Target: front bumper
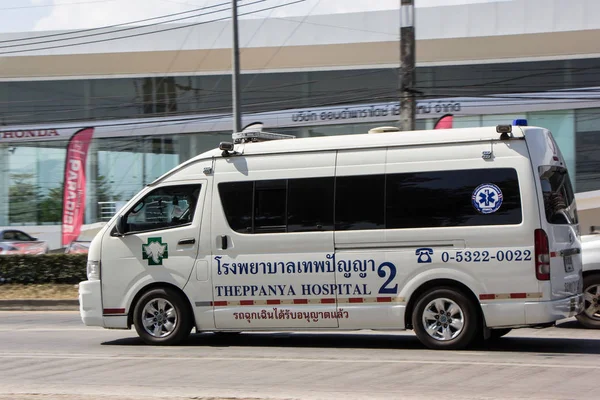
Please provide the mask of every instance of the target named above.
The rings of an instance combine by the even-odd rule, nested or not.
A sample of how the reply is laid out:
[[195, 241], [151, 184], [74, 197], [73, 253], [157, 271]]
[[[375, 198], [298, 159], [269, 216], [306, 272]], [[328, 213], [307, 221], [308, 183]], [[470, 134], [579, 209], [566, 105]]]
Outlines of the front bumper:
[[87, 326], [104, 326], [103, 319], [103, 314], [101, 294], [101, 281], [84, 281], [79, 284], [79, 295], [80, 313], [83, 323]]

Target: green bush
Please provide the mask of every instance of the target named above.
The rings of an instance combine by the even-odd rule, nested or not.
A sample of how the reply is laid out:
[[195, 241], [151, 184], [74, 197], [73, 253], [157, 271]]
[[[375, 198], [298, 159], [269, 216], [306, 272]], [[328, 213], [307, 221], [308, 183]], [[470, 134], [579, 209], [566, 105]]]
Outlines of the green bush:
[[0, 283], [31, 284], [50, 283], [71, 284], [75, 284], [87, 279], [86, 272], [87, 254], [48, 254], [46, 255], [6, 255], [0, 256]]

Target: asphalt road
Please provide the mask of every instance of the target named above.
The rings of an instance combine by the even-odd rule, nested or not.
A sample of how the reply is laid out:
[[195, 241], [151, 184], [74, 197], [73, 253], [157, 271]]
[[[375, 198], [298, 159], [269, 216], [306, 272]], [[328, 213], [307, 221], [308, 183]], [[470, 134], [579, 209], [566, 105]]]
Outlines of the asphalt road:
[[425, 350], [411, 332], [378, 333], [368, 332], [334, 334], [330, 333], [272, 333], [229, 335], [193, 334], [185, 345], [176, 347], [153, 347], [143, 345], [133, 331], [113, 331], [82, 326], [77, 312], [0, 312], [0, 400], [141, 399], [157, 398], [174, 399], [208, 398], [335, 399], [568, 399], [597, 397], [600, 383], [600, 332], [578, 328], [576, 321], [567, 321], [554, 328], [540, 330], [524, 329], [511, 332], [506, 338], [476, 350], [451, 352]]

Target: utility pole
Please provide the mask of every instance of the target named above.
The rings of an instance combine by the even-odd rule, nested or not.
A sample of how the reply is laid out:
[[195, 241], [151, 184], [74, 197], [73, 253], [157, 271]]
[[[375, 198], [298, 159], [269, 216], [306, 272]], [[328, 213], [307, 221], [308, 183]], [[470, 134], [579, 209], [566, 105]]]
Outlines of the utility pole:
[[416, 111], [415, 92], [414, 88], [415, 82], [415, 65], [416, 61], [415, 52], [414, 2], [414, 0], [401, 0], [400, 13], [401, 13], [400, 42], [400, 57], [401, 61], [400, 76], [400, 129], [403, 131], [415, 130], [415, 121]]
[[240, 95], [239, 83], [240, 73], [239, 47], [238, 26], [237, 0], [232, 0], [232, 14], [233, 36], [233, 55], [232, 53], [233, 60], [232, 83], [232, 95], [233, 117], [234, 124], [233, 127], [234, 132], [241, 132], [242, 128], [241, 116]]

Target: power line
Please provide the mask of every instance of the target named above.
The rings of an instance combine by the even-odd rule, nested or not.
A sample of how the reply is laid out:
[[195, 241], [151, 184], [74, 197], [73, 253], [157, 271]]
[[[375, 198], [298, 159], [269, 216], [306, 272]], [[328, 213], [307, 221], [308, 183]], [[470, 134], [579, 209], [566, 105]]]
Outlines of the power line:
[[[463, 90], [462, 86], [447, 86], [443, 92], [441, 87], [438, 91], [437, 87], [424, 89], [432, 92], [422, 96], [423, 100], [429, 98], [434, 99], [440, 97], [456, 97], [457, 93], [448, 90], [448, 88], [457, 92]], [[111, 104], [88, 108], [82, 108], [82, 107], [64, 110], [67, 112], [77, 112], [81, 110], [87, 110], [91, 111], [103, 109], [116, 109], [125, 106], [142, 106], [146, 103], [142, 100], [137, 102], [134, 97], [131, 101], [124, 103]], [[179, 97], [169, 100], [174, 100], [179, 104], [197, 104], [210, 102], [213, 97], [218, 97], [221, 92], [217, 90], [205, 89], [201, 91], [208, 91], [213, 93], [202, 97], [200, 101], [196, 100], [184, 101]], [[270, 85], [260, 86], [246, 92], [251, 93], [261, 91], [263, 95], [269, 88], [290, 87], [304, 86], [307, 83], [311, 84], [322, 80], [312, 80], [307, 82], [293, 83], [281, 85]], [[332, 92], [328, 90], [319, 90], [311, 89], [309, 93], [313, 96], [304, 100], [309, 101], [314, 100], [314, 93], [325, 93], [342, 94], [346, 92], [358, 92], [360, 89], [353, 88], [348, 91], [338, 91]], [[387, 70], [383, 69], [382, 70], [362, 71], [356, 74], [329, 78], [327, 81], [339, 79], [340, 80], [350, 78], [354, 76], [374, 74]], [[124, 96], [111, 96], [107, 97], [89, 97], [88, 100], [93, 101], [106, 98], [112, 98], [116, 99], [123, 98], [127, 98]], [[501, 96], [511, 98], [525, 98], [523, 94], [519, 93], [515, 95], [502, 94]], [[168, 97], [170, 97], [178, 92], [165, 91], [160, 93]], [[585, 97], [570, 98], [573, 100], [594, 101], [595, 100]], [[285, 95], [288, 91], [277, 91], [273, 92], [274, 96], [281, 94]], [[57, 111], [53, 108], [39, 110], [39, 107], [35, 107], [40, 111], [45, 111], [54, 112]], [[19, 114], [19, 116], [35, 115], [40, 113]], [[584, 68], [584, 70], [597, 69], [598, 67], [594, 66], [592, 67]], [[188, 114], [190, 111], [182, 111], [177, 114]], [[544, 99], [544, 97], [536, 96], [531, 99]], [[562, 99], [548, 98], [554, 102]], [[303, 107], [303, 105], [296, 105], [297, 109]], [[490, 94], [483, 94], [478, 97], [483, 97]], [[63, 107], [65, 103], [63, 102], [58, 107]], [[56, 102], [56, 98], [48, 101]], [[249, 106], [257, 106], [253, 102]], [[141, 116], [149, 116], [142, 112]], [[39, 103], [36, 101], [28, 101], [34, 103]], [[500, 87], [506, 88], [506, 84]], [[494, 95], [497, 99], [500, 95]], [[540, 88], [547, 85], [537, 86]], [[225, 76], [222, 75], [220, 80]], [[296, 92], [288, 92], [294, 94]], [[390, 68], [389, 71], [394, 71]], [[173, 113], [168, 114], [173, 116]], [[15, 103], [13, 101], [8, 103]]]
[[89, 1], [81, 1], [65, 3], [59, 3], [43, 4], [24, 6], [8, 7], [0, 8], [0, 11], [16, 10], [21, 9], [44, 8], [60, 6], [76, 5], [83, 4], [103, 3], [110, 2], [119, 1], [117, 0], [91, 0]]
[[[144, 137], [140, 137], [140, 139], [137, 139], [131, 140], [133, 139], [128, 138], [126, 139], [128, 143], [120, 145], [119, 146], [119, 141], [124, 139], [123, 138], [119, 139], [112, 138], [109, 140], [116, 142], [115, 144], [114, 142], [114, 147], [118, 149], [119, 147], [126, 148], [131, 148], [132, 144], [130, 143], [134, 141], [139, 142], [140, 140], [144, 140]], [[23, 145], [31, 145], [34, 143], [23, 143]], [[598, 118], [597, 116], [594, 120], [595, 120], [599, 119]]]
[[[228, 2], [224, 2], [208, 7], [202, 7], [185, 11], [148, 18], [110, 25], [100, 27], [77, 30], [73, 31], [42, 35], [25, 38], [21, 38], [6, 40], [1, 40], [0, 43], [7, 43], [19, 41], [26, 41], [38, 39], [45, 39], [51, 37], [70, 35], [79, 33], [92, 32], [100, 30], [108, 29], [139, 23], [172, 17], [203, 10], [230, 4]], [[241, 2], [247, 0], [238, 0]], [[64, 40], [70, 39], [68, 38]]]
[[[316, 8], [320, 4], [321, 0], [318, 0], [315, 4], [309, 11], [292, 31], [285, 40], [272, 55], [265, 65], [265, 69], [279, 53], [283, 47], [297, 31], [303, 24], [310, 15]], [[256, 78], [259, 73], [255, 73], [254, 75], [246, 85], [244, 91]]]
[[[10, 51], [0, 52], [0, 55], [46, 50], [76, 46], [88, 44], [98, 43], [124, 39], [129, 38], [155, 34], [170, 31], [178, 30], [225, 20], [229, 19], [229, 17], [223, 17], [210, 20], [188, 24], [147, 32], [132, 34], [118, 37], [108, 38], [76, 43], [62, 45], [50, 46], [32, 49], [14, 50]], [[274, 8], [279, 8], [306, 1], [304, 0], [296, 0], [280, 5], [274, 6], [239, 14], [241, 16], [250, 15], [270, 10]], [[244, 6], [253, 5], [256, 3], [266, 1], [264, 0], [256, 0], [255, 2], [243, 5]], [[206, 14], [211, 14], [216, 12], [210, 12]], [[227, 10], [221, 10], [218, 12], [225, 11]]]
[[[343, 26], [327, 24], [322, 23], [310, 22], [305, 20], [301, 23], [309, 25], [326, 27], [339, 29], [344, 30], [360, 32], [369, 33], [374, 33], [392, 37], [394, 37], [397, 41], [398, 37], [398, 33], [393, 33], [380, 31], [366, 30], [368, 29], [352, 28], [347, 26]], [[276, 19], [289, 22], [299, 22], [296, 20], [291, 18], [277, 17], [273, 17], [273, 19]]]
[[[476, 99], [462, 99], [461, 102], [476, 102], [486, 99], [501, 100], [501, 99], [514, 101], [523, 100], [546, 100], [555, 102], [560, 101], [566, 102], [579, 101], [600, 101], [600, 92], [591, 92], [592, 96], [587, 96], [582, 93], [568, 97], [560, 97], [557, 93], [570, 93], [568, 92], [555, 92], [544, 95], [544, 91], [537, 94], [520, 93], [510, 94], [490, 94], [466, 97], [476, 97]], [[303, 99], [309, 101], [317, 100], [321, 95], [325, 94], [330, 97], [343, 96], [347, 94], [358, 94], [363, 93], [367, 98], [373, 95], [383, 95], [388, 94], [393, 95], [394, 89], [375, 89], [366, 88], [360, 89], [352, 88], [345, 90], [338, 90], [334, 91], [326, 90], [311, 91], [310, 97]], [[270, 97], [277, 102], [297, 101], [297, 98], [286, 99], [281, 97], [291, 95], [295, 95], [297, 91], [270, 91], [266, 90], [260, 91], [248, 91], [247, 93], [260, 93], [260, 102], [248, 103], [252, 106], [267, 104]], [[63, 110], [68, 111], [88, 110], [91, 111], [96, 110], [117, 108], [131, 106], [143, 106], [147, 104], [144, 100], [135, 100], [109, 104], [86, 108], [75, 108]], [[177, 92], [166, 91], [161, 94], [166, 96], [166, 103], [170, 100], [174, 101], [178, 104], [194, 104], [200, 103], [193, 99], [182, 97], [173, 98], [171, 96]], [[421, 98], [433, 100], [438, 99], [461, 97], [452, 92], [441, 92], [433, 94], [425, 94]], [[58, 108], [64, 109], [65, 105], [68, 106], [66, 102], [63, 102], [55, 107], [44, 108], [36, 107], [37, 111], [45, 112], [54, 111]], [[211, 102], [214, 97], [218, 98], [222, 96], [220, 91], [215, 93], [206, 95], [202, 99], [202, 103]], [[11, 114], [19, 110], [16, 108], [12, 108]], [[90, 102], [98, 99], [91, 97]], [[118, 100], [123, 97], [110, 98]], [[73, 103], [74, 107], [80, 103]], [[213, 110], [210, 108], [205, 108], [205, 110]], [[223, 101], [228, 101], [224, 97]], [[301, 108], [304, 106], [296, 106]]]
[[[393, 93], [389, 90], [381, 90], [376, 92], [365, 89], [365, 94], [361, 94], [362, 91], [352, 89], [345, 91], [324, 91], [318, 96], [312, 96], [311, 101], [317, 100], [324, 97], [329, 98], [333, 98], [340, 97], [342, 94], [347, 99], [350, 94], [358, 95], [362, 98], [371, 100], [378, 97], [386, 93]], [[258, 101], [251, 103], [247, 103], [248, 106], [258, 106], [274, 104], [281, 105], [290, 102], [294, 103], [297, 99], [282, 99], [277, 97], [273, 100], [269, 102], [267, 98], [262, 98]], [[91, 111], [99, 109], [121, 108], [127, 106], [142, 106], [146, 103], [142, 102], [134, 102], [122, 103], [114, 105], [98, 106], [85, 109]], [[44, 109], [41, 110], [37, 107], [38, 112], [27, 114], [18, 115], [16, 116], [29, 115], [34, 115], [39, 113], [48, 112], [58, 113], [82, 110], [80, 108], [64, 109], [64, 105], [61, 104], [58, 111], [54, 108]], [[203, 108], [204, 112], [213, 111], [217, 111], [228, 107], [228, 103], [222, 106], [210, 108]], [[194, 101], [189, 101], [188, 103], [197, 103]], [[140, 114], [146, 116], [149, 114]], [[186, 101], [181, 103], [186, 104]]]
[[[167, 73], [170, 71], [173, 65], [177, 59], [183, 48], [187, 42], [193, 30], [189, 29], [188, 32], [179, 49], [172, 59], [167, 68]], [[159, 88], [164, 84], [167, 79], [165, 75], [157, 85]], [[213, 46], [215, 45], [218, 39], [221, 35], [223, 31], [223, 29], [220, 34], [216, 37], [214, 43], [213, 41]], [[209, 52], [206, 52], [205, 58], [207, 57]], [[170, 98], [170, 94], [165, 95]], [[223, 24], [223, 28], [227, 25]], [[205, 5], [208, 0], [203, 4]], [[227, 4], [229, 3], [224, 3]]]
[[[286, 100], [277, 98], [270, 99], [263, 99], [259, 102], [249, 103], [249, 107], [256, 107], [277, 105], [282, 107], [275, 111], [271, 109], [264, 111], [259, 109], [248, 113], [273, 113], [284, 112], [289, 109], [308, 110], [319, 107], [316, 101], [320, 100], [331, 99], [326, 105], [346, 105], [360, 107], [366, 104], [361, 102], [371, 102], [378, 100], [385, 102], [393, 102], [393, 96], [388, 92], [357, 94], [353, 96], [345, 96], [346, 100], [350, 99], [355, 103], [339, 102], [340, 97], [337, 93], [327, 96], [313, 97], [313, 104], [309, 107], [302, 107], [295, 104], [293, 99]], [[547, 105], [556, 104], [562, 102], [567, 106], [573, 102], [583, 103], [582, 102], [596, 103], [600, 102], [599, 98], [582, 98], [560, 99], [549, 97], [531, 96], [509, 97], [490, 96], [476, 99], [460, 99], [462, 109], [477, 106], [481, 101], [492, 100], [508, 102], [512, 104], [486, 104], [487, 108], [503, 107], [510, 106], [517, 106], [516, 102], [530, 100], [535, 100], [537, 105]], [[68, 114], [72, 112], [79, 111], [79, 109], [70, 109], [64, 110], [48, 109], [33, 113], [21, 114], [17, 114], [18, 117], [41, 115], [52, 112], [53, 114], [62, 113]], [[221, 113], [229, 108], [227, 104], [205, 108], [205, 111], [210, 112]], [[163, 118], [191, 115], [189, 111], [182, 111], [180, 112], [167, 112]], [[160, 118], [158, 114], [152, 115], [143, 113], [131, 116], [150, 119]], [[121, 104], [115, 106], [99, 107], [96, 109], [118, 109], [134, 105]], [[452, 98], [444, 98], [432, 97], [428, 101], [456, 101]], [[46, 124], [64, 122], [69, 121], [64, 119], [58, 119], [45, 122]], [[282, 108], [289, 102], [290, 104], [289, 108]], [[71, 121], [83, 121], [79, 118]], [[204, 114], [209, 116], [213, 116], [216, 114]], [[87, 121], [81, 123], [88, 123], [94, 121]]]
[[[212, 44], [209, 49], [205, 52], [204, 56], [197, 65], [194, 71], [195, 72], [199, 69], [202, 64], [204, 63], [215, 46], [217, 42], [222, 35], [225, 30], [226, 26], [224, 23], [219, 34], [215, 38]], [[215, 85], [215, 86], [219, 84], [225, 76], [223, 74], [219, 79]], [[176, 56], [173, 60], [168, 68], [168, 70], [170, 70], [175, 59], [176, 59], [177, 55]], [[190, 30], [186, 38], [186, 42], [192, 31]], [[161, 80], [161, 85], [167, 77], [163, 77]]]
[[[267, 21], [271, 16], [275, 8], [270, 10], [270, 11], [267, 17], [262, 20], [260, 25], [246, 43], [246, 47], [248, 47], [252, 41]], [[214, 46], [218, 37], [217, 37], [211, 48], [205, 55], [194, 71], [195, 73], [204, 62], [208, 56], [210, 52]], [[221, 77], [217, 80], [213, 86], [215, 88], [225, 79], [226, 75], [221, 75]], [[242, 109], [243, 111], [244, 104], [241, 104], [241, 108], [240, 113], [243, 115]], [[219, 36], [224, 32], [225, 27], [224, 25]], [[242, 50], [240, 56], [243, 55], [243, 50]], [[301, 0], [304, 1], [306, 0]]]
[[[282, 88], [293, 88], [322, 82], [322, 80], [312, 80], [301, 83], [293, 83], [280, 85], [270, 86], [269, 85], [256, 87], [246, 91], [246, 93], [269, 94], [277, 95], [296, 94], [296, 90], [276, 90]], [[438, 88], [425, 88], [433, 93], [426, 93], [421, 97], [428, 98], [445, 96], [452, 97], [458, 97], [455, 91], [460, 91], [461, 87], [450, 87], [451, 91], [446, 88], [442, 91], [435, 90]], [[36, 104], [36, 109], [40, 104], [47, 103], [57, 103], [57, 98], [50, 99], [30, 100], [13, 100], [0, 102], [0, 105]], [[159, 92], [160, 94], [178, 102], [187, 97], [193, 96], [192, 93], [175, 90]], [[90, 96], [84, 98], [88, 101], [106, 101], [109, 105], [122, 99], [131, 99], [129, 96]], [[190, 91], [197, 91], [209, 92], [202, 96], [203, 102], [217, 96], [226, 95], [225, 91], [210, 89], [190, 89]], [[512, 94], [506, 93], [495, 94], [491, 93], [475, 95], [479, 97], [484, 96], [499, 96], [520, 98], [526, 95], [521, 92]], [[561, 89], [556, 91], [556, 93], [582, 92], [597, 93], [597, 92], [573, 89], [575, 90], [566, 91]], [[311, 89], [309, 94], [331, 93], [331, 90], [319, 89], [321, 90]], [[347, 90], [336, 90], [335, 93], [341, 93], [349, 91], [371, 90], [367, 89], [351, 88]], [[73, 105], [80, 104], [84, 97], [72, 97]], [[55, 107], [62, 107], [70, 102], [66, 99], [61, 99], [61, 104]], [[131, 103], [142, 105], [145, 101], [132, 99]], [[587, 100], [591, 97], [580, 96], [571, 98]], [[344, 77], [332, 78], [328, 80], [341, 80], [348, 77]], [[355, 76], [372, 74], [370, 73], [356, 74]], [[117, 103], [116, 105], [125, 104], [129, 103]], [[545, 93], [543, 92], [531, 92], [534, 93]]]
[[[228, 11], [229, 7], [224, 9], [216, 10], [177, 18], [169, 20], [138, 26], [129, 27], [106, 32], [100, 32], [87, 34], [65, 38], [45, 40], [31, 43], [25, 43], [0, 46], [0, 49], [26, 46], [30, 46], [47, 43], [61, 42], [104, 35], [110, 35], [123, 32], [147, 28], [160, 25], [199, 17], [219, 13], [224, 11]], [[216, 5], [204, 7], [198, 10], [204, 10], [213, 9], [220, 6], [227, 5], [227, 3], [221, 3]], [[248, 6], [264, 2], [267, 0], [257, 0], [250, 3], [241, 5], [242, 6]], [[85, 43], [70, 43], [63, 46], [68, 46], [84, 44]], [[16, 52], [40, 50], [40, 49], [25, 49]], [[102, 39], [107, 41], [111, 40], [120, 39], [121, 37], [115, 39], [111, 38]], [[190, 11], [186, 11], [178, 14], [183, 14], [190, 13]], [[1, 52], [0, 54], [7, 54], [11, 52]]]
[[[250, 40], [251, 41], [258, 31], [259, 30], [257, 30]], [[272, 10], [278, 7], [278, 6], [274, 7], [271, 7], [271, 12], [272, 14]], [[165, 78], [162, 78], [160, 83], [159, 81], [159, 85], [163, 82]], [[69, 112], [74, 110], [62, 110], [64, 113], [64, 111]], [[170, 97], [168, 93], [166, 94], [162, 94], [168, 97]], [[36, 113], [36, 114], [40, 115], [39, 108], [38, 109], [38, 113]], [[285, 4], [283, 5], [278, 5], [281, 6], [285, 6], [290, 4]], [[43, 113], [45, 110], [40, 111]], [[105, 107], [107, 108], [111, 107], [109, 106]], [[15, 115], [13, 114], [12, 114], [13, 116]], [[263, 23], [264, 25], [264, 20]], [[189, 33], [188, 36], [189, 38]], [[95, 107], [98, 108], [100, 107]], [[261, 25], [262, 27], [262, 24]], [[190, 32], [191, 34], [191, 31]], [[216, 43], [216, 40], [215, 41]], [[218, 82], [217, 83], [218, 85]]]

